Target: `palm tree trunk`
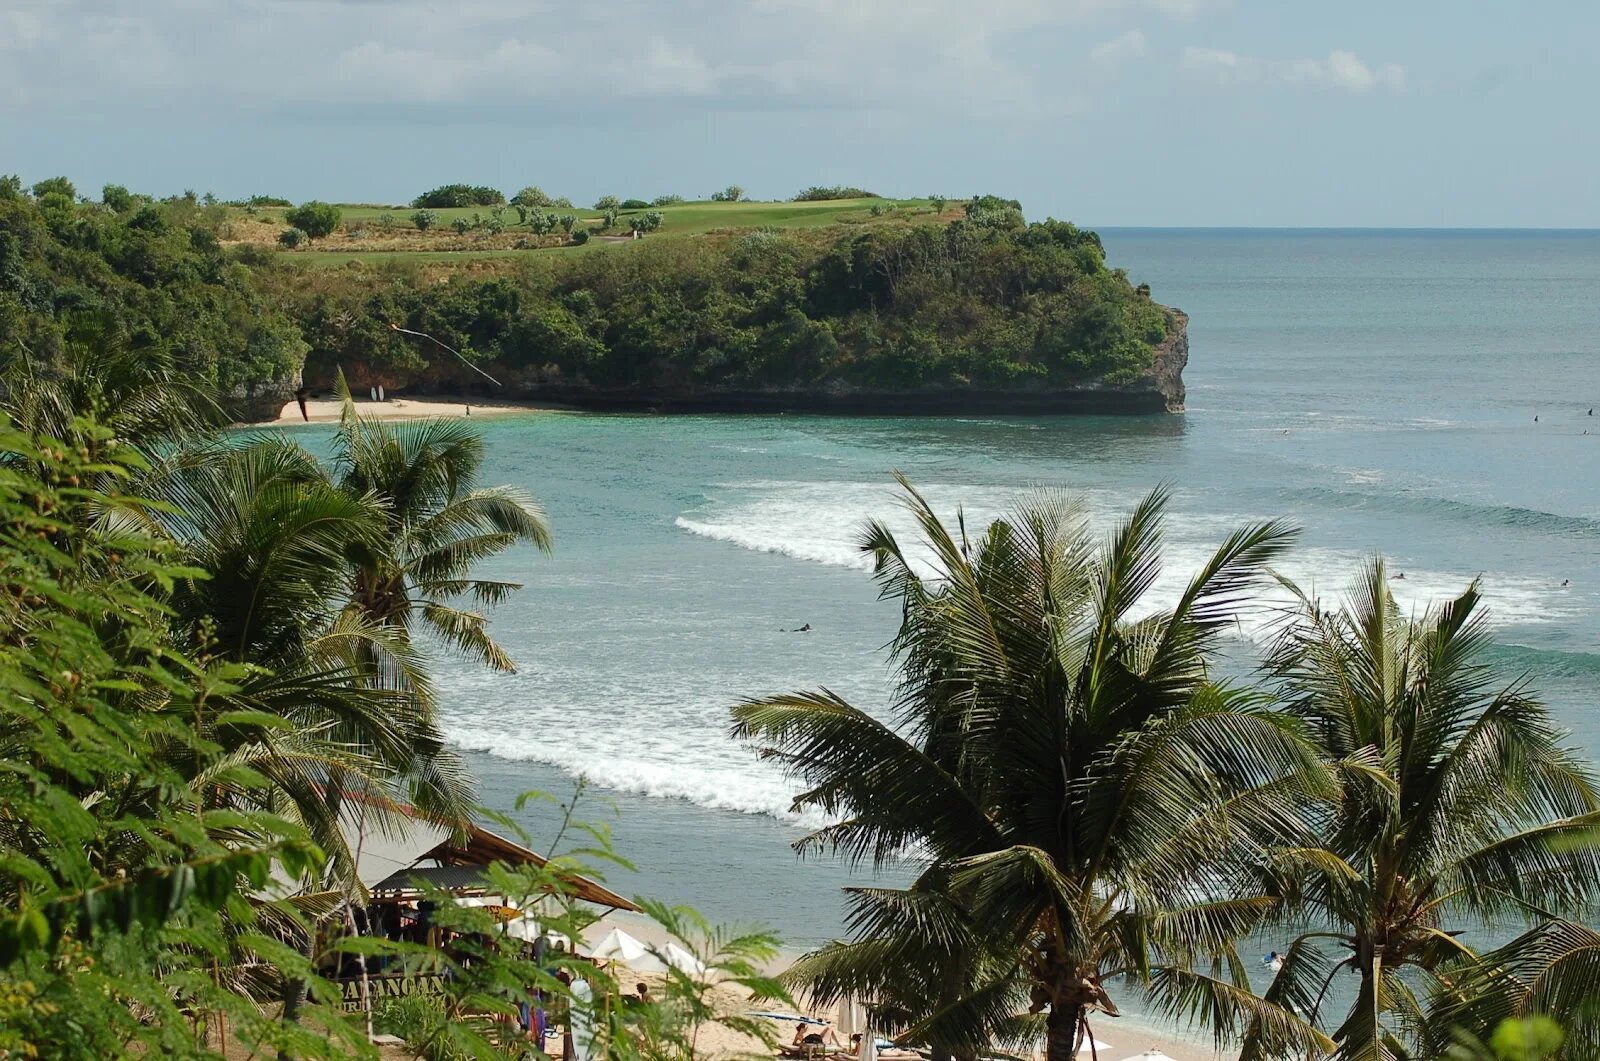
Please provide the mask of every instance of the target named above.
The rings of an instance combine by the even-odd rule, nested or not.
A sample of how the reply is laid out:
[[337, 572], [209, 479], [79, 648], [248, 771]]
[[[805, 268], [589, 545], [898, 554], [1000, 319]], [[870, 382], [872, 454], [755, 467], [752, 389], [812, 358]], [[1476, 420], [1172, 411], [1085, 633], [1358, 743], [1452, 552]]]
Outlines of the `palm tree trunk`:
[[1078, 1007], [1069, 1007], [1052, 1002], [1047, 1021], [1046, 1050], [1046, 1061], [1073, 1061], [1078, 1044], [1078, 1036], [1084, 1012]]

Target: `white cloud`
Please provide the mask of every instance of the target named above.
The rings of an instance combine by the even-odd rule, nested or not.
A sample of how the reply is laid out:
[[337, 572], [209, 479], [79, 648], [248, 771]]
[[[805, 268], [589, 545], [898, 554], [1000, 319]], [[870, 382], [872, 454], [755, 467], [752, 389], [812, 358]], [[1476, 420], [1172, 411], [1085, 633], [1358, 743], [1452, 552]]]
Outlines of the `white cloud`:
[[1221, 83], [1282, 82], [1307, 84], [1359, 94], [1380, 90], [1396, 93], [1403, 92], [1408, 85], [1404, 66], [1392, 63], [1372, 68], [1351, 51], [1334, 50], [1325, 58], [1304, 58], [1288, 60], [1265, 60], [1241, 55], [1225, 50], [1192, 46], [1184, 49], [1180, 64], [1183, 71]]
[[1148, 47], [1144, 33], [1137, 29], [1133, 29], [1096, 45], [1090, 51], [1091, 60], [1104, 66], [1114, 66], [1144, 56]]
[[1086, 31], [1114, 16], [1142, 23], [1094, 49], [1098, 63], [1126, 61], [1144, 54], [1149, 23], [1182, 17], [1226, 0], [987, 0], [979, 18], [966, 0], [702, 0], [685, 6], [640, 0], [393, 0], [144, 0], [133, 17], [113, 18], [104, 0], [0, 0], [0, 77], [37, 87], [37, 97], [62, 108], [193, 104], [334, 113], [343, 105], [403, 111], [409, 105], [584, 108], [633, 106], [642, 100], [742, 108], [846, 108], [866, 112], [934, 111], [971, 116], [1058, 114], [1093, 86], [1087, 75], [1029, 58], [1027, 45], [1046, 44], [1061, 52], [1081, 48]]
[[1185, 48], [1181, 60], [1181, 67], [1187, 71], [1212, 74], [1219, 77], [1226, 78], [1233, 76], [1240, 68], [1240, 57], [1231, 51], [1191, 46]]

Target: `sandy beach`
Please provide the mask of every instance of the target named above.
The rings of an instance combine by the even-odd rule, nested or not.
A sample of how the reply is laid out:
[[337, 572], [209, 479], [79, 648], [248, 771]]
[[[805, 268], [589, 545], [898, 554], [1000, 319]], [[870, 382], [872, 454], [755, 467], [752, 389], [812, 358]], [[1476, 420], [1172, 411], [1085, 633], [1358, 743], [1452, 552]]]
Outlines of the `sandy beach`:
[[[1096, 1039], [1111, 1047], [1099, 1051], [1097, 1061], [1123, 1061], [1136, 1058], [1147, 1051], [1155, 1050], [1177, 1061], [1236, 1061], [1237, 1051], [1217, 1052], [1210, 1048], [1204, 1034], [1182, 1035], [1172, 1028], [1159, 1028], [1133, 1017], [1112, 1018], [1101, 1014], [1093, 1023]], [[645, 916], [612, 911], [585, 932], [585, 942], [592, 946], [597, 943], [613, 928], [621, 928], [646, 944], [662, 946], [671, 938], [657, 925]], [[711, 1027], [703, 1031], [698, 1056], [716, 1059], [770, 1055], [757, 1040], [720, 1027]], [[724, 988], [717, 991], [717, 1002], [729, 1012], [744, 1009], [748, 1001], [732, 988]], [[785, 953], [766, 972], [777, 973], [798, 955]], [[804, 1015], [833, 1018], [832, 1012], [817, 1013], [792, 1011]], [[786, 1007], [768, 1005], [759, 1008], [788, 1012]], [[792, 1032], [792, 1026], [784, 1025], [779, 1030], [786, 1036]], [[1079, 1058], [1090, 1058], [1087, 1045]], [[643, 980], [657, 979], [644, 975]]]
[[[533, 403], [492, 399], [430, 396], [426, 397], [392, 397], [381, 401], [359, 398], [355, 404], [362, 415], [378, 419], [399, 421], [437, 417], [492, 417], [548, 411], [548, 407], [540, 406]], [[341, 416], [342, 404], [338, 399], [308, 399], [304, 419], [297, 402], [291, 401], [282, 408], [275, 422], [280, 425], [303, 423], [337, 423]]]

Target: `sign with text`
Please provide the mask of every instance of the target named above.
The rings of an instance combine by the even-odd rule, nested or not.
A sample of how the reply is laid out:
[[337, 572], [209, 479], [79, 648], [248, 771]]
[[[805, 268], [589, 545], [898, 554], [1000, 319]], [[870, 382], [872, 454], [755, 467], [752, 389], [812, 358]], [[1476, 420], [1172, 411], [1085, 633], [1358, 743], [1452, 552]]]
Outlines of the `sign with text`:
[[[442, 995], [444, 991], [444, 975], [440, 973], [418, 973], [409, 975], [371, 975], [366, 980], [366, 987], [375, 1006], [384, 999], [400, 997]], [[341, 1009], [350, 1012], [362, 1010], [363, 980], [359, 977], [341, 981]]]

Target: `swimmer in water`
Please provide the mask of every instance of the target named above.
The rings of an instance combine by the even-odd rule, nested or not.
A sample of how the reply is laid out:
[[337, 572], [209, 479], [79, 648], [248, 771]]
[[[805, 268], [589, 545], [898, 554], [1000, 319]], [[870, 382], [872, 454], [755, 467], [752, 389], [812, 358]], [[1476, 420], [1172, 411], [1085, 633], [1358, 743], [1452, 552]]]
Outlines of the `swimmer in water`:
[[1404, 572], [1400, 572], [1395, 576], [1395, 580], [1405, 580], [1406, 576]]
[[1570, 586], [1570, 579], [1564, 579], [1560, 584], [1561, 588], [1566, 588]]

